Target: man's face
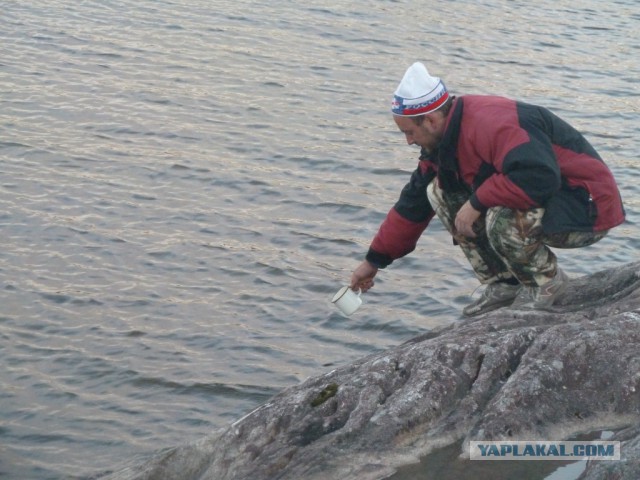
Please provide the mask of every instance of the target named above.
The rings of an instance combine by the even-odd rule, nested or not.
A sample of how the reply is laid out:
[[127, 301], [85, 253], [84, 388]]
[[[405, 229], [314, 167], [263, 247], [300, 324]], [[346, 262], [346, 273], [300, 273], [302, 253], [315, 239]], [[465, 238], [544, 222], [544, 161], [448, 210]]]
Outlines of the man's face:
[[394, 120], [401, 132], [405, 134], [408, 145], [417, 145], [430, 152], [434, 151], [442, 139], [442, 135], [444, 123], [444, 117], [436, 113], [428, 115], [425, 115], [420, 124], [416, 123], [415, 118], [413, 117], [394, 116]]

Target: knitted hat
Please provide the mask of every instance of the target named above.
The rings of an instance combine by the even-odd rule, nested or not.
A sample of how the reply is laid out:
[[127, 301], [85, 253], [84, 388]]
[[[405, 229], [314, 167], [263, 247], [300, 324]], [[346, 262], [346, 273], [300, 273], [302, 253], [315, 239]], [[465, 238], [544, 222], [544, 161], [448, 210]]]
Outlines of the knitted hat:
[[443, 105], [449, 97], [446, 87], [440, 78], [430, 76], [425, 66], [421, 62], [417, 62], [408, 68], [402, 80], [398, 86], [395, 92], [392, 104], [392, 111], [394, 115], [407, 116], [416, 116], [421, 115], [435, 111]]

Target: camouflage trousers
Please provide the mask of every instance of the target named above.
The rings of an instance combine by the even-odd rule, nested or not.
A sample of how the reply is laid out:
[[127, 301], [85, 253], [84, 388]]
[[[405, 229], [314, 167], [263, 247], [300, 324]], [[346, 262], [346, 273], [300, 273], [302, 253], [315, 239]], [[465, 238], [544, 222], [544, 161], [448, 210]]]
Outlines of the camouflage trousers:
[[543, 208], [520, 210], [498, 207], [489, 208], [473, 225], [476, 238], [469, 238], [457, 233], [454, 223], [456, 214], [469, 197], [468, 193], [446, 193], [437, 186], [437, 180], [433, 180], [427, 188], [427, 195], [432, 206], [445, 227], [452, 235], [455, 243], [460, 246], [481, 283], [488, 284], [501, 280], [517, 279], [521, 284], [533, 287], [543, 285], [555, 276], [557, 269], [557, 258], [549, 247], [560, 248], [578, 248], [588, 246], [602, 239], [608, 232], [565, 232], [554, 234], [544, 234], [542, 226]]

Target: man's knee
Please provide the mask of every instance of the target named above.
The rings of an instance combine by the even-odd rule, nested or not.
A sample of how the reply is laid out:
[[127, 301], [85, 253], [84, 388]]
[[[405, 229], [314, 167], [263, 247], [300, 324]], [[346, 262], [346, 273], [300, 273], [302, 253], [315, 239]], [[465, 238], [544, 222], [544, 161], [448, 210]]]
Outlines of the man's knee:
[[504, 207], [494, 207], [487, 210], [486, 222], [487, 236], [492, 247], [501, 255], [505, 257], [518, 257], [526, 252], [522, 251], [539, 244], [543, 236], [542, 223], [542, 217], [544, 213], [544, 209], [517, 210]]

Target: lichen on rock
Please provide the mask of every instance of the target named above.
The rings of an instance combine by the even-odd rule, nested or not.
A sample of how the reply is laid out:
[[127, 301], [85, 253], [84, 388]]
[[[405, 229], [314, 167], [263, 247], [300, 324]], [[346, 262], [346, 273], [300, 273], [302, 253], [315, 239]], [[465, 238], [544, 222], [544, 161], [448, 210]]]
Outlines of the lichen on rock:
[[329, 399], [335, 396], [338, 390], [338, 385], [335, 383], [331, 383], [320, 392], [311, 402], [311, 407], [316, 407], [324, 403]]

